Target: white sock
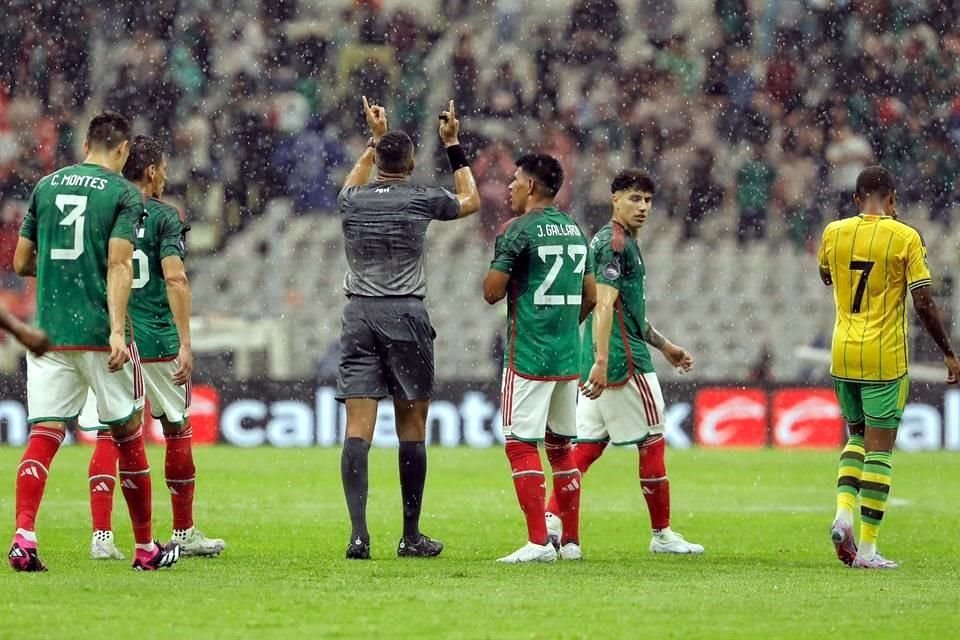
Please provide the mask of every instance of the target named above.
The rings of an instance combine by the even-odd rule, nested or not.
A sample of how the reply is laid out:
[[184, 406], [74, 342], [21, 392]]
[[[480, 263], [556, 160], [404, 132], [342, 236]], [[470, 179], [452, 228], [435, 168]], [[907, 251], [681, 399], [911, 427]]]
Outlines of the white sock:
[[665, 528], [652, 530], [654, 537], [662, 537], [670, 535], [672, 531], [670, 527]]
[[16, 529], [16, 534], [22, 536], [25, 540], [29, 542], [36, 543], [37, 541], [36, 533], [34, 531], [30, 531], [20, 528]]
[[854, 523], [854, 515], [853, 511], [842, 507], [838, 507], [835, 517], [836, 520], [840, 520], [852, 527]]
[[876, 543], [861, 543], [858, 548], [858, 555], [865, 559], [872, 559], [876, 554]]
[[135, 546], [137, 550], [142, 550], [147, 552], [151, 552], [155, 551], [155, 545], [152, 540], [149, 544], [136, 544]]
[[95, 530], [93, 533], [94, 538], [99, 541], [104, 542], [109, 541], [113, 539], [113, 535], [112, 531], [108, 530]]

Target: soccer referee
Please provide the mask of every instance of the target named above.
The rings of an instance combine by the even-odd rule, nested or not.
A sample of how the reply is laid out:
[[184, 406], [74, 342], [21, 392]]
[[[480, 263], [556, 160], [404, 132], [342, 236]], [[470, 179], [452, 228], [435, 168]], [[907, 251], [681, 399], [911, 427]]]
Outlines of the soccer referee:
[[[451, 220], [471, 215], [480, 209], [480, 198], [472, 172], [458, 140], [459, 126], [452, 100], [440, 117], [439, 135], [446, 148], [455, 181], [456, 195], [442, 188], [417, 185], [409, 180], [414, 168], [414, 144], [406, 133], [388, 130], [385, 109], [363, 99], [363, 108], [373, 137], [347, 177], [339, 201], [348, 267], [343, 284], [348, 301], [343, 311], [337, 397], [346, 404], [347, 424], [341, 462], [342, 480], [353, 531], [345, 553], [348, 559], [370, 559], [370, 543], [366, 520], [368, 485], [368, 455], [376, 424], [379, 400], [392, 395], [399, 441], [399, 470], [403, 507], [403, 535], [396, 550], [399, 557], [431, 557], [439, 555], [444, 545], [420, 533], [419, 522], [426, 472], [426, 420], [434, 382], [434, 330], [423, 301], [426, 294], [424, 240], [429, 223], [434, 220]], [[370, 181], [375, 166], [376, 178]]]

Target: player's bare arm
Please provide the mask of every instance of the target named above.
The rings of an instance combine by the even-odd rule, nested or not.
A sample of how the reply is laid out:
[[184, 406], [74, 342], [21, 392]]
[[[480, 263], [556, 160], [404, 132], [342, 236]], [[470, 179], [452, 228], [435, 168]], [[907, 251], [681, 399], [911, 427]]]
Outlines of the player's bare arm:
[[912, 290], [912, 295], [914, 307], [926, 331], [933, 339], [944, 355], [944, 362], [948, 370], [947, 383], [956, 383], [960, 374], [960, 362], [953, 350], [949, 336], [944, 328], [940, 311], [933, 297], [929, 285]]
[[129, 359], [126, 342], [126, 331], [127, 311], [133, 280], [133, 258], [134, 246], [132, 242], [119, 238], [110, 238], [108, 248], [107, 289], [107, 301], [110, 323], [110, 357], [108, 361], [108, 370], [112, 372], [119, 371]]
[[19, 342], [35, 355], [40, 356], [48, 350], [50, 346], [49, 338], [43, 330], [23, 322], [12, 314], [5, 308], [0, 305], [0, 328], [10, 334]]
[[484, 279], [483, 286], [484, 300], [491, 305], [495, 304], [506, 297], [507, 292], [510, 280], [510, 275], [495, 269], [490, 269]]
[[20, 277], [35, 277], [37, 274], [37, 250], [36, 243], [24, 237], [19, 237], [15, 250], [13, 261], [14, 270]]
[[594, 355], [594, 362], [587, 381], [583, 386], [584, 395], [589, 398], [594, 399], [601, 395], [607, 384], [607, 372], [609, 360], [609, 346], [612, 330], [615, 305], [620, 293], [617, 288], [604, 284], [596, 284], [597, 302], [594, 310], [593, 329]]
[[183, 385], [190, 381], [192, 373], [192, 352], [190, 326], [191, 304], [191, 291], [189, 282], [182, 259], [178, 256], [167, 256], [160, 262], [167, 290], [167, 297], [177, 330], [180, 345], [177, 358], [178, 368], [173, 377], [175, 384]]
[[673, 343], [664, 336], [647, 320], [643, 332], [644, 341], [648, 344], [660, 350], [667, 359], [673, 366], [682, 368], [683, 371], [689, 371], [693, 366], [694, 360], [691, 354], [685, 349]]
[[467, 163], [458, 138], [460, 123], [456, 116], [454, 100], [449, 100], [448, 109], [440, 113], [439, 135], [448, 153], [454, 172], [456, 195], [460, 205], [459, 218], [467, 217], [478, 211], [480, 207], [480, 195], [471, 168]]
[[597, 288], [595, 276], [590, 272], [584, 276], [583, 281], [579, 322], [582, 324], [594, 309], [597, 303]]

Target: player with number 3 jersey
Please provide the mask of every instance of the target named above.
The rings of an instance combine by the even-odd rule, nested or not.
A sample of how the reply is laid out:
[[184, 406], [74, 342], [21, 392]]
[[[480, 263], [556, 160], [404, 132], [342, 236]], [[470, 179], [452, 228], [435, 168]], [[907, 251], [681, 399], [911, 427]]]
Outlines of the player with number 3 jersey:
[[555, 561], [558, 554], [549, 542], [544, 519], [545, 480], [537, 444], [543, 440], [553, 472], [554, 487], [562, 503], [560, 510], [568, 531], [560, 557], [579, 559], [578, 533], [580, 474], [570, 457], [571, 441], [576, 435], [576, 403], [579, 360], [579, 324], [595, 304], [595, 283], [587, 239], [575, 220], [552, 203], [563, 182], [561, 163], [549, 155], [525, 155], [517, 161], [518, 168], [510, 185], [511, 208], [518, 216], [506, 224], [497, 237], [495, 255], [484, 283], [484, 297], [491, 305], [508, 296], [508, 322], [501, 401], [502, 423], [517, 496], [527, 522], [528, 544], [498, 561], [508, 563]]
[[45, 571], [38, 554], [35, 522], [51, 462], [63, 440], [65, 424], [79, 415], [90, 388], [96, 395], [96, 409], [100, 422], [109, 427], [118, 451], [120, 475], [133, 526], [136, 545], [133, 567], [138, 570], [153, 570], [172, 565], [179, 557], [179, 546], [157, 546], [152, 539], [151, 481], [142, 436], [143, 381], [135, 349], [129, 348], [127, 308], [132, 286], [135, 228], [144, 211], [142, 194], [119, 174], [130, 152], [130, 121], [117, 113], [103, 112], [92, 119], [85, 144], [86, 160], [43, 178], [33, 191], [14, 257], [14, 268], [20, 276], [37, 276], [38, 325], [50, 336], [51, 351], [42, 356], [27, 355], [28, 419], [32, 429], [28, 445], [17, 471], [16, 498], [16, 533], [7, 559], [17, 571]]

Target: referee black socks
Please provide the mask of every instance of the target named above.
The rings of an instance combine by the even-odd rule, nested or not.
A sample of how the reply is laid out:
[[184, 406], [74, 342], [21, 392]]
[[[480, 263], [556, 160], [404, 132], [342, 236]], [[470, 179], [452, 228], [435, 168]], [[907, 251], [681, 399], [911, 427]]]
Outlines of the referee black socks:
[[420, 537], [419, 522], [427, 468], [427, 459], [424, 441], [400, 441], [399, 446], [399, 452], [398, 456], [400, 481], [403, 504], [403, 535], [406, 540], [416, 542]]
[[366, 518], [366, 506], [368, 491], [368, 456], [371, 444], [360, 438], [350, 437], [345, 440], [343, 447], [341, 461], [341, 470], [342, 482], [352, 527], [352, 540], [359, 538], [365, 542], [369, 541]]

